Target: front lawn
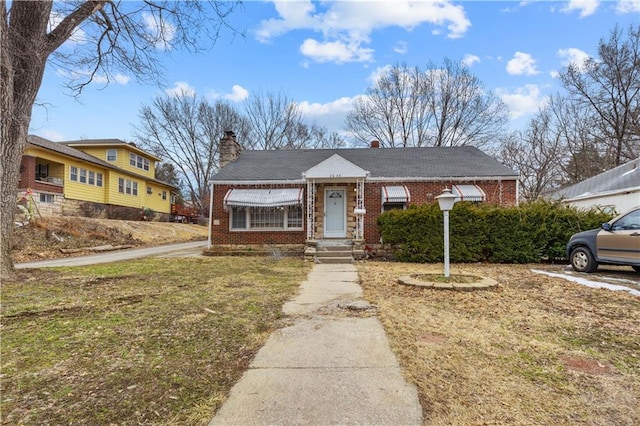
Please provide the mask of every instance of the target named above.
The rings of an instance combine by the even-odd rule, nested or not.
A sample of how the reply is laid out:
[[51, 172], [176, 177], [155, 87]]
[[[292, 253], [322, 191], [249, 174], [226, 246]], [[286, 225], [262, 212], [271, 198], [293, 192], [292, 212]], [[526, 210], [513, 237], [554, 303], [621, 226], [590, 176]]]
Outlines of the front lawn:
[[1, 334], [0, 411], [3, 424], [206, 424], [272, 331], [280, 325], [282, 304], [294, 294], [311, 266], [295, 259], [204, 257], [200, 258], [148, 259], [76, 268], [18, 271], [14, 280], [2, 282]]
[[488, 424], [549, 425], [553, 424], [640, 425], [640, 299], [625, 292], [593, 289], [557, 278], [534, 274], [524, 265], [455, 265], [452, 271], [492, 277], [500, 283], [496, 290], [469, 292], [415, 288], [396, 284], [399, 276], [414, 273], [441, 272], [441, 265], [369, 262], [357, 265], [366, 300], [378, 305], [379, 315], [407, 379], [418, 387], [426, 425], [473, 425]]

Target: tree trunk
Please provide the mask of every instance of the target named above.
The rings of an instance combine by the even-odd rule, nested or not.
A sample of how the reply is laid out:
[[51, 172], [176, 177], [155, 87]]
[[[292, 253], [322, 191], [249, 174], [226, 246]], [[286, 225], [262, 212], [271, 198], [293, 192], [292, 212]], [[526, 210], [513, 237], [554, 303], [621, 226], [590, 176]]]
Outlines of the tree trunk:
[[26, 143], [26, 139], [31, 116], [31, 112], [44, 72], [46, 60], [50, 52], [46, 47], [46, 31], [52, 3], [48, 2], [12, 2], [11, 25], [7, 19], [6, 3], [0, 3], [0, 11], [2, 18], [0, 25], [1, 65], [0, 97], [2, 101], [0, 153], [2, 160], [0, 167], [0, 273], [3, 278], [13, 274], [14, 268], [11, 256], [11, 244], [17, 200], [17, 186], [21, 159]]

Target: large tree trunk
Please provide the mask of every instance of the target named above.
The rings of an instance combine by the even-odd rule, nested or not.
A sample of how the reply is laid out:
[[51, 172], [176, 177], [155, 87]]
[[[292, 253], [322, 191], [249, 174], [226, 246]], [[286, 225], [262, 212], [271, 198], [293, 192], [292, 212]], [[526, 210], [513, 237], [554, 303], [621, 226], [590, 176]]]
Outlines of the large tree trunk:
[[3, 18], [0, 24], [1, 62], [1, 78], [0, 97], [2, 101], [0, 154], [2, 161], [0, 168], [0, 265], [2, 278], [11, 275], [14, 270], [11, 254], [11, 242], [17, 197], [17, 186], [21, 159], [26, 143], [26, 138], [31, 117], [31, 111], [43, 77], [46, 61], [51, 51], [47, 48], [46, 32], [52, 3], [48, 2], [12, 2], [11, 23], [7, 20], [6, 3], [0, 3], [0, 12]]

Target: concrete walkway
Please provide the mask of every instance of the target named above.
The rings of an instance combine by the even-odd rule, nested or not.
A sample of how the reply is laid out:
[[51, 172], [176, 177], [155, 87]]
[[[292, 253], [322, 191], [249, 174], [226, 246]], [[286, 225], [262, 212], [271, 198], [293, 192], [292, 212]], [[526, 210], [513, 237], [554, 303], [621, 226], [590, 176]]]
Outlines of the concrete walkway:
[[273, 333], [239, 382], [232, 389], [230, 395], [209, 425], [419, 425], [422, 420], [422, 412], [415, 388], [405, 381], [380, 322], [375, 316], [375, 309], [362, 300], [356, 268], [352, 265], [316, 264], [301, 287], [298, 296], [285, 304], [283, 311], [292, 321], [292, 325]]
[[175, 256], [200, 255], [208, 241], [193, 241], [195, 242], [180, 243], [134, 249], [118, 250], [91, 255], [56, 259], [28, 262], [15, 264], [15, 269], [53, 267], [65, 267], [81, 266], [139, 258], [154, 256], [164, 256], [168, 257]]

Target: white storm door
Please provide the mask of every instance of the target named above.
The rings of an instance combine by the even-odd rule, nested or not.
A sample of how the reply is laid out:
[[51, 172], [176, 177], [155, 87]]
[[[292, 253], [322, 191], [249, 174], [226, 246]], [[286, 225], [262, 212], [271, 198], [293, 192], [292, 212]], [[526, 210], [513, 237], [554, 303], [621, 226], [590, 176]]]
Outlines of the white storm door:
[[346, 238], [346, 214], [345, 189], [326, 189], [325, 194], [324, 211], [325, 215], [324, 220], [324, 238]]

